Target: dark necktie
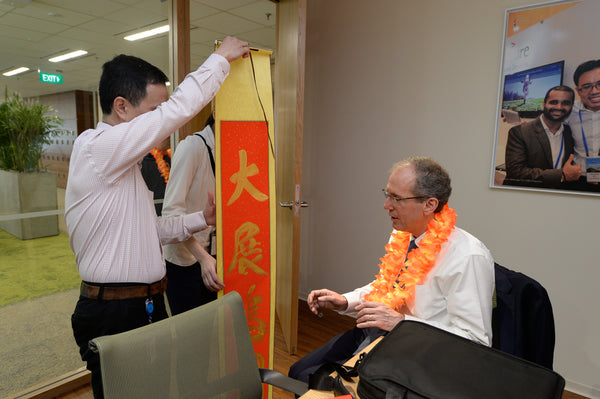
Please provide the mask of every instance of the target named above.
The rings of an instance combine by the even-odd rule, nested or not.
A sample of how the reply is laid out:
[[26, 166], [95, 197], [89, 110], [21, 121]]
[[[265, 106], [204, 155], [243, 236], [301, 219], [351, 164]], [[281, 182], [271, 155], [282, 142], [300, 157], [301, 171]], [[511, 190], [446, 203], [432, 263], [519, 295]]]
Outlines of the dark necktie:
[[417, 246], [414, 239], [413, 239], [411, 240], [410, 241], [409, 246], [407, 250], [407, 256], [413, 249], [417, 248]]
[[[417, 248], [417, 246], [415, 242], [415, 239], [411, 239], [408, 247], [406, 255], [405, 262], [408, 260], [408, 253], [410, 253], [413, 249]], [[406, 264], [401, 272], [407, 270], [408, 268], [408, 267]], [[398, 280], [395, 281], [398, 283]]]
[[418, 247], [417, 246], [414, 239], [411, 239], [409, 245], [409, 246], [407, 250], [405, 262], [408, 258], [408, 254], [414, 249]]

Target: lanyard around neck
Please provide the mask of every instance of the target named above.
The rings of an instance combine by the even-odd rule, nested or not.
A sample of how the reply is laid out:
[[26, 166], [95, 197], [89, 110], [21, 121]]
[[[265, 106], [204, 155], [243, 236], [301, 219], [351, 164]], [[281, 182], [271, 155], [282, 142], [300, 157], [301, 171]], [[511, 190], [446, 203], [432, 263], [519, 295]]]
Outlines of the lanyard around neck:
[[[580, 109], [578, 113], [579, 113], [580, 124], [581, 126], [581, 131], [583, 140], [584, 148], [585, 146], [586, 157], [589, 157], [589, 151], [585, 135], [584, 131], [583, 124], [581, 109]], [[599, 147], [598, 154], [599, 156], [600, 154], [600, 149]]]
[[564, 146], [564, 134], [562, 138], [561, 136], [561, 145], [558, 157], [557, 158], [556, 162], [554, 166], [554, 169], [558, 169], [559, 164], [561, 160]]

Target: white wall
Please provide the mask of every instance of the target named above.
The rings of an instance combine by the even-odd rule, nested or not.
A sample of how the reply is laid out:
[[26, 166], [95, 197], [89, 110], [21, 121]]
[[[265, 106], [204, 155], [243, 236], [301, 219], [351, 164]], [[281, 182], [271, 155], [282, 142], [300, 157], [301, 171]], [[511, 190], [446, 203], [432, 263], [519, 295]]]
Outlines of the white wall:
[[303, 210], [300, 294], [305, 297], [311, 289], [326, 287], [344, 292], [370, 281], [376, 272], [391, 226], [383, 206], [381, 190], [386, 184], [389, 169], [394, 162], [408, 156], [428, 155], [444, 165], [453, 179], [453, 193], [450, 203], [458, 213], [458, 224], [482, 240], [490, 249], [498, 263], [532, 276], [547, 288], [553, 304], [556, 327], [555, 369], [567, 379], [567, 388], [590, 397], [600, 397], [600, 324], [597, 289], [600, 276], [597, 239], [599, 197], [488, 188], [492, 160], [505, 9], [526, 5], [524, 0], [370, 0], [310, 0], [308, 4], [303, 199], [311, 205]]

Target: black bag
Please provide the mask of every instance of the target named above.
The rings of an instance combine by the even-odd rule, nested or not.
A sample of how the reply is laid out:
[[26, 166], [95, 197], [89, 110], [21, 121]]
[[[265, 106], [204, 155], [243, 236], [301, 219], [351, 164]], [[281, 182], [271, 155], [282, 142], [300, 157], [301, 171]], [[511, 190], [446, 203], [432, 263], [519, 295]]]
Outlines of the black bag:
[[358, 367], [359, 380], [357, 388], [357, 393], [361, 399], [391, 399], [395, 398], [412, 399], [422, 398], [435, 399], [561, 399], [565, 382], [562, 376], [551, 370], [514, 356], [472, 341], [426, 324], [414, 321], [402, 321], [386, 337], [365, 356]]

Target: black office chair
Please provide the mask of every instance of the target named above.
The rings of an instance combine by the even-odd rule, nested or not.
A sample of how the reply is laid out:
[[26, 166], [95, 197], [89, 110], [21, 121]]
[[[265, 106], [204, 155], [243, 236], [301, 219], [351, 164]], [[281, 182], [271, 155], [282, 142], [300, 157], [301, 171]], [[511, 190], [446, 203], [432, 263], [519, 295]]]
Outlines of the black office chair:
[[555, 341], [555, 330], [552, 306], [546, 290], [536, 280], [521, 273], [513, 271], [495, 263], [496, 299], [496, 306], [493, 311], [492, 321], [493, 339], [492, 347], [552, 369]]
[[308, 391], [308, 385], [272, 370], [258, 368], [250, 336], [242, 299], [237, 292], [231, 292], [216, 301], [169, 318], [140, 328], [119, 334], [100, 337], [90, 341], [90, 347], [99, 353], [103, 386], [105, 398], [133, 399], [140, 398], [209, 398], [220, 397], [258, 399], [262, 397], [263, 389], [262, 382], [282, 388], [299, 396]]

